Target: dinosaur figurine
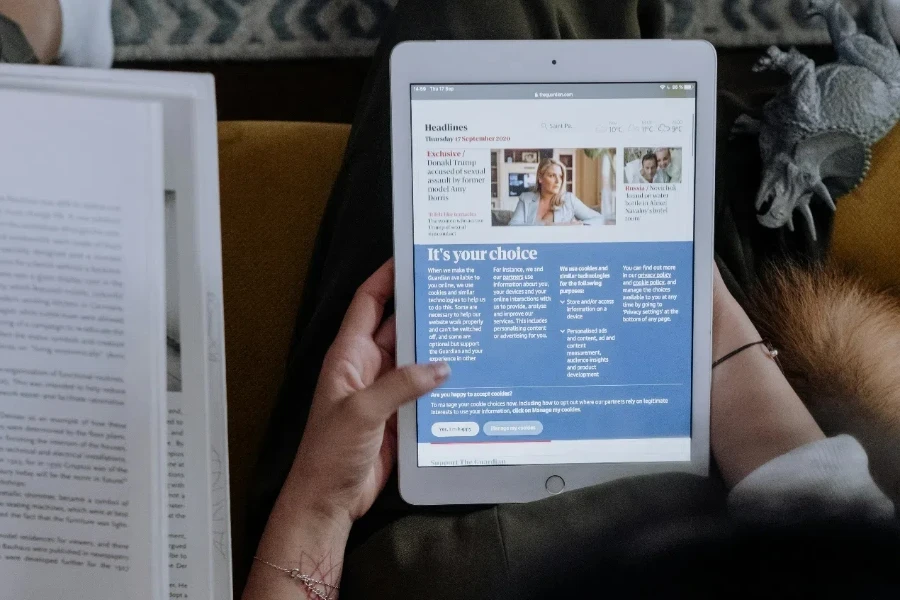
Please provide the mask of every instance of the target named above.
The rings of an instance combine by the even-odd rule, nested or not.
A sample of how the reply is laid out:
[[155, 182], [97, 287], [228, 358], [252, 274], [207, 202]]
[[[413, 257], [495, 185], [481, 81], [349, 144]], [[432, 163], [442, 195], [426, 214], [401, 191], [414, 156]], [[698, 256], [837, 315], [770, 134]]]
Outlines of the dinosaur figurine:
[[744, 116], [736, 124], [736, 130], [758, 132], [764, 174], [755, 205], [759, 223], [773, 229], [786, 225], [793, 232], [793, 212], [798, 209], [805, 219], [812, 237], [817, 238], [810, 202], [817, 196], [835, 211], [835, 205], [825, 181], [843, 184], [849, 189], [859, 183], [868, 170], [871, 146], [885, 135], [900, 119], [900, 56], [884, 18], [882, 0], [871, 0], [869, 24], [870, 35], [858, 31], [855, 21], [837, 0], [809, 0], [807, 15], [824, 17], [838, 61], [817, 68], [812, 60], [795, 49], [785, 52], [772, 45], [754, 67], [753, 71], [782, 70], [790, 76], [790, 83], [764, 106], [761, 122]]

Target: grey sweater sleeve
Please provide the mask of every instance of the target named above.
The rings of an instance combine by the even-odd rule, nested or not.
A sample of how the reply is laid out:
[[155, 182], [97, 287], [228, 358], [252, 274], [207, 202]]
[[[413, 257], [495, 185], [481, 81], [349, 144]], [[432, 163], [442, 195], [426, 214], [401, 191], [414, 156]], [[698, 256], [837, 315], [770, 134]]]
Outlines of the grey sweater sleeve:
[[761, 524], [789, 524], [811, 519], [841, 517], [870, 520], [889, 519], [895, 516], [894, 505], [873, 481], [868, 468], [868, 458], [862, 446], [850, 435], [841, 435], [808, 444], [770, 461], [750, 474], [733, 488], [728, 497], [728, 509], [732, 516], [739, 521]]

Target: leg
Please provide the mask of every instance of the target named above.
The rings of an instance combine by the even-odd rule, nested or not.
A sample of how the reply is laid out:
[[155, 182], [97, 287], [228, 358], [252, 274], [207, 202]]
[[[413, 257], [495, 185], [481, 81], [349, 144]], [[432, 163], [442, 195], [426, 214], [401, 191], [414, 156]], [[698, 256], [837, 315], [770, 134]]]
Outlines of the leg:
[[798, 112], [816, 119], [820, 113], [821, 95], [816, 81], [815, 64], [811, 59], [792, 48], [787, 52], [782, 51], [775, 46], [771, 46], [763, 57], [754, 65], [753, 70], [757, 72], [764, 70], [782, 70], [791, 77], [790, 88], [790, 95], [794, 101], [803, 106], [805, 110]]
[[[249, 547], [255, 547], [254, 535], [259, 535], [295, 454], [307, 417], [309, 405], [324, 354], [331, 343], [356, 287], [392, 253], [390, 130], [388, 59], [393, 46], [404, 40], [431, 39], [638, 38], [638, 0], [491, 0], [401, 0], [377, 50], [345, 155], [344, 164], [325, 213], [309, 275], [307, 293], [298, 316], [293, 349], [288, 360], [287, 374], [259, 465], [259, 480], [252, 500]], [[641, 15], [653, 14], [652, 3]]]
[[888, 48], [867, 35], [859, 32], [854, 19], [841, 4], [838, 0], [809, 0], [809, 15], [820, 15], [825, 19], [832, 42], [841, 60], [870, 70], [887, 83], [892, 84], [897, 81], [900, 73], [900, 59], [896, 48], [893, 44]]
[[8, 58], [4, 53], [4, 60], [11, 62], [31, 62], [32, 57], [44, 63], [53, 62], [58, 55], [62, 37], [62, 16], [58, 0], [0, 0], [0, 15], [4, 16], [16, 23], [33, 51], [34, 57], [26, 56], [25, 48]]
[[590, 572], [598, 581], [614, 577], [627, 555], [638, 550], [649, 554], [690, 538], [714, 535], [726, 527], [724, 487], [714, 479], [669, 473], [658, 476], [631, 478], [563, 494], [538, 502], [479, 509], [463, 516], [435, 515], [425, 519], [413, 516], [399, 520], [379, 532], [346, 556], [342, 598], [427, 598], [431, 600], [496, 600], [591, 597], [583, 593], [561, 593]]
[[813, 61], [792, 47], [788, 52], [781, 51], [777, 46], [770, 46], [767, 50], [766, 55], [762, 56], [753, 67], [753, 72], [760, 72], [766, 70], [781, 70], [793, 78], [806, 78], [814, 74], [815, 65]]

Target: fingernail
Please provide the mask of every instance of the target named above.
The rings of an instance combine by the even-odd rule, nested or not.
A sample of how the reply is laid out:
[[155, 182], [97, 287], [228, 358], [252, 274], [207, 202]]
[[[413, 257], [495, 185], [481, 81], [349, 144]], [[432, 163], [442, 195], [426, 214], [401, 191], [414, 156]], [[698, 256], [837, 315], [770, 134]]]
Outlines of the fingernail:
[[450, 366], [445, 362], [441, 362], [437, 363], [433, 363], [431, 368], [432, 368], [436, 381], [442, 381], [446, 379], [450, 376], [451, 370]]

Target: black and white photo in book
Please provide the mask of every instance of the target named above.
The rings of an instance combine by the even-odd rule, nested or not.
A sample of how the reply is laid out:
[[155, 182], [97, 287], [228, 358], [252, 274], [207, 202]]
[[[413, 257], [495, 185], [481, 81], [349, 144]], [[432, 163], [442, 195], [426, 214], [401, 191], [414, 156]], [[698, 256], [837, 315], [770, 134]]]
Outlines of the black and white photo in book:
[[182, 371], [178, 271], [177, 226], [176, 192], [172, 190], [166, 190], [165, 197], [165, 219], [166, 293], [167, 391], [172, 392], [182, 392]]

